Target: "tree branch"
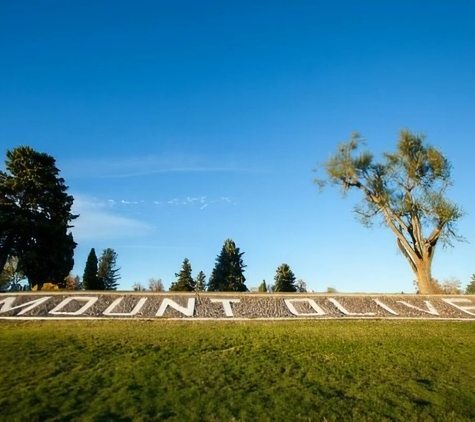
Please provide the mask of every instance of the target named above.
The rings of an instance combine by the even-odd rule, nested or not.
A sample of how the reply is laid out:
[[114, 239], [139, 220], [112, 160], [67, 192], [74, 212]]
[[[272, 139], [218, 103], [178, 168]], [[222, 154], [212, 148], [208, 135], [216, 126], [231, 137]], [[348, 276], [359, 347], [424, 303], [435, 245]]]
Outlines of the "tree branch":
[[414, 273], [417, 274], [417, 267], [411, 256], [406, 249], [402, 244], [399, 237], [397, 237], [397, 244], [399, 248], [403, 254], [406, 258], [410, 265]]
[[436, 243], [438, 240], [440, 236], [445, 225], [445, 223], [440, 223], [439, 221], [439, 223], [434, 229], [427, 239], [426, 240], [427, 243], [431, 245]]
[[[403, 231], [409, 234], [409, 230], [407, 224], [397, 215], [388, 207], [385, 207], [380, 204], [380, 201], [376, 195], [367, 186], [363, 185], [360, 181], [356, 181], [348, 185], [356, 187], [363, 191], [366, 197], [378, 207], [384, 215], [390, 219], [392, 218], [399, 224]], [[393, 229], [401, 235], [407, 243], [407, 241], [401, 231], [398, 230], [391, 221]]]
[[411, 212], [411, 226], [413, 229], [414, 249], [419, 252], [421, 256], [423, 255], [425, 243], [423, 238], [421, 224], [415, 213]]
[[383, 209], [382, 211], [386, 221], [391, 230], [395, 233], [399, 242], [401, 243], [405, 250], [408, 255], [409, 253], [411, 260], [414, 265], [417, 257], [415, 252], [401, 231], [400, 232], [394, 224], [386, 209]]

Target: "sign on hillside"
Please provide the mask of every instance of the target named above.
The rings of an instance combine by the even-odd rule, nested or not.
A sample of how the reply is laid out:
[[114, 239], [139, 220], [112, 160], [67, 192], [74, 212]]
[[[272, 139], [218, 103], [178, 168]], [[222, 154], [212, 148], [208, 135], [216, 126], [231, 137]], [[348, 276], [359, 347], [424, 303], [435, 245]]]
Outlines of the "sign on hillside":
[[35, 293], [0, 294], [0, 319], [30, 319], [73, 318], [77, 319], [100, 318], [127, 318], [203, 320], [228, 319], [330, 319], [369, 318], [418, 319], [422, 318], [439, 319], [475, 319], [475, 296], [430, 296], [408, 295], [323, 295], [301, 294], [221, 294], [206, 293], [202, 294], [144, 293], [104, 293], [90, 292], [58, 293]]

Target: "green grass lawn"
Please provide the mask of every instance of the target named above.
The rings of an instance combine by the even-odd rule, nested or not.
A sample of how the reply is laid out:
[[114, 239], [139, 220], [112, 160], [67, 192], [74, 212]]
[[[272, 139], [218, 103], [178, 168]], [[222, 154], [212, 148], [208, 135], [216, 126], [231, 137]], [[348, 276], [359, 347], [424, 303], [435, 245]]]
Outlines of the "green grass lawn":
[[228, 322], [116, 321], [52, 321], [36, 322], [0, 321], [0, 354], [2, 365], [0, 376], [0, 421], [67, 421], [74, 420], [97, 421], [334, 421], [351, 420], [458, 421], [475, 419], [475, 322], [411, 321], [336, 321]]

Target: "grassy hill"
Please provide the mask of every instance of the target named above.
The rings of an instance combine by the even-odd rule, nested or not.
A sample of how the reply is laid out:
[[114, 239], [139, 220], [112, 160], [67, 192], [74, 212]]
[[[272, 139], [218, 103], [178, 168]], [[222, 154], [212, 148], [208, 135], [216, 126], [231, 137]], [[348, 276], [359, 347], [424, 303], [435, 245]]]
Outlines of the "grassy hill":
[[336, 321], [214, 322], [143, 321], [0, 321], [0, 355], [3, 363], [0, 375], [0, 421], [157, 421], [268, 421], [415, 420], [458, 421], [475, 419], [475, 322], [411, 321]]

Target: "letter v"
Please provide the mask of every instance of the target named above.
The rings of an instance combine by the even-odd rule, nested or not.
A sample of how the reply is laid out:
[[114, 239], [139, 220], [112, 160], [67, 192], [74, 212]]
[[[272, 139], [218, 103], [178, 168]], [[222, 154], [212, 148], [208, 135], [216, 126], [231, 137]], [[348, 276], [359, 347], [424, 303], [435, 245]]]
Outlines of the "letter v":
[[439, 314], [432, 304], [428, 301], [424, 301], [428, 309], [428, 310], [423, 309], [416, 306], [403, 301], [396, 301], [406, 306], [420, 311], [428, 314], [435, 315], [439, 315]]

